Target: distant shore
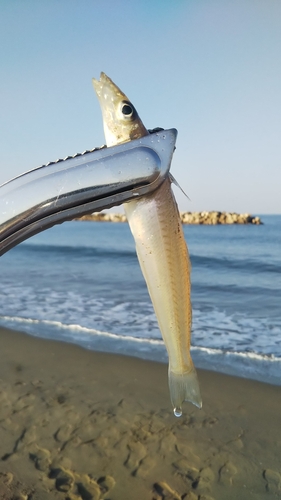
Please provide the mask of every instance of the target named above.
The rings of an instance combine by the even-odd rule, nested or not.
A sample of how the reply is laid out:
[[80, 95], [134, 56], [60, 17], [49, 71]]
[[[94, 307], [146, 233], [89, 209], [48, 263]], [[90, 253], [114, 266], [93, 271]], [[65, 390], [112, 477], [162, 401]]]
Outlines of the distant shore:
[[[200, 212], [182, 212], [180, 213], [182, 224], [199, 224], [209, 225], [226, 224], [253, 224], [258, 225], [263, 224], [260, 218], [261, 217], [253, 216], [247, 213], [242, 214], [229, 212], [211, 211], [204, 211]], [[104, 222], [127, 222], [126, 214], [100, 212], [96, 212], [85, 216], [75, 220], [97, 221]]]

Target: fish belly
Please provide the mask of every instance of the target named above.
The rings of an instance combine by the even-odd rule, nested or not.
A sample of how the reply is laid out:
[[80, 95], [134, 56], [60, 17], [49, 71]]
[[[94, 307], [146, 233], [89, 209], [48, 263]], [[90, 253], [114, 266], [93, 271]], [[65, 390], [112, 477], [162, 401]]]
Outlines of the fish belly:
[[145, 279], [169, 358], [169, 383], [171, 399], [176, 416], [180, 416], [182, 402], [186, 400], [192, 402], [201, 408], [201, 399], [196, 372], [190, 354], [190, 344], [192, 313], [190, 297], [190, 261], [177, 206], [171, 187], [171, 181], [167, 178], [156, 192], [125, 204], [125, 210], [131, 230], [135, 240], [138, 258]]

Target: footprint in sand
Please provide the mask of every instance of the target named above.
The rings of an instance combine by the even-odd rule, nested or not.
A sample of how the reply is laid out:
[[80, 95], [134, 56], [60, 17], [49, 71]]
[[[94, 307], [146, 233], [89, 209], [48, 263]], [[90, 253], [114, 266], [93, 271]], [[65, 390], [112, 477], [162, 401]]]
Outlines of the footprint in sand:
[[269, 492], [273, 493], [277, 493], [281, 491], [281, 477], [279, 473], [275, 471], [270, 469], [266, 469], [263, 473], [263, 476], [266, 482], [266, 490]]
[[103, 446], [101, 442], [103, 438], [106, 438], [106, 431], [107, 429], [103, 427], [103, 431], [101, 434], [101, 427], [92, 422], [87, 419], [84, 422], [77, 427], [75, 434], [77, 435], [83, 444], [87, 444], [92, 442], [94, 441], [98, 444], [98, 440], [100, 440], [100, 446]]
[[10, 485], [12, 483], [13, 479], [13, 474], [10, 472], [2, 473], [1, 471], [0, 476], [0, 483], [2, 483], [6, 485]]
[[5, 461], [8, 460], [15, 458], [16, 453], [30, 449], [30, 446], [35, 442], [36, 436], [36, 432], [35, 427], [31, 426], [30, 428], [22, 430], [19, 436], [14, 443], [13, 449], [12, 450], [1, 457], [1, 460]]
[[50, 465], [51, 461], [51, 455], [48, 449], [40, 449], [39, 447], [35, 454], [30, 454], [31, 461], [32, 460], [33, 460], [37, 469], [48, 474], [49, 472]]
[[82, 483], [78, 483], [77, 485], [78, 491], [82, 499], [83, 500], [99, 500], [100, 498], [100, 490], [97, 484], [96, 483], [88, 484], [85, 487]]
[[177, 461], [173, 463], [173, 465], [177, 471], [177, 474], [181, 476], [185, 481], [186, 482], [190, 484], [196, 482], [197, 479], [199, 475], [199, 470], [192, 465], [192, 467], [189, 462], [189, 461], [184, 458], [182, 458]]
[[[192, 485], [195, 490], [196, 488], [196, 492], [201, 493], [206, 493], [211, 491], [212, 483], [214, 482], [215, 476], [211, 468], [207, 467], [200, 470], [199, 475]], [[201, 499], [202, 495], [200, 495]]]
[[109, 476], [105, 476], [101, 477], [96, 481], [90, 476], [85, 474], [79, 475], [75, 473], [75, 481], [78, 493], [82, 499], [83, 500], [98, 500], [108, 493], [115, 485], [115, 481], [113, 477]]
[[178, 440], [176, 446], [176, 451], [177, 451], [179, 455], [183, 456], [185, 458], [196, 467], [199, 469], [201, 464], [201, 460], [200, 460], [199, 456], [195, 455], [195, 454], [192, 447], [184, 441], [182, 441]]
[[156, 463], [157, 462], [150, 457], [151, 456], [147, 456], [143, 459], [141, 460], [139, 465], [135, 470], [133, 474], [135, 476], [137, 476], [143, 478], [152, 470]]
[[[181, 500], [182, 496], [180, 495], [174, 490], [165, 482], [159, 482], [154, 484], [154, 493], [153, 500]], [[196, 495], [196, 500], [197, 500], [197, 496]], [[186, 498], [186, 496], [183, 497]]]
[[102, 496], [103, 496], [109, 492], [115, 485], [115, 481], [113, 477], [109, 476], [102, 476], [104, 477], [100, 477], [97, 481], [97, 483], [100, 489]]
[[37, 434], [36, 427], [32, 425], [24, 431], [22, 435], [19, 439], [15, 451], [18, 451], [27, 449], [35, 442], [37, 438]]
[[58, 429], [54, 436], [57, 442], [63, 442], [61, 443], [68, 441], [73, 431], [73, 426], [69, 424], [65, 424]]
[[33, 394], [29, 394], [29, 393], [23, 396], [19, 397], [17, 401], [14, 403], [13, 410], [14, 412], [18, 412], [23, 410], [27, 411], [27, 410], [31, 411], [33, 409], [33, 405], [35, 397]]
[[74, 476], [71, 471], [62, 469], [56, 474], [55, 481], [55, 486], [58, 491], [62, 492], [67, 493], [73, 488], [74, 484]]
[[219, 473], [219, 482], [224, 485], [227, 486], [232, 485], [233, 481], [233, 477], [237, 472], [237, 470], [235, 466], [229, 461], [228, 461], [220, 468]]
[[144, 458], [147, 454], [146, 448], [139, 442], [130, 442], [127, 446], [127, 447], [129, 451], [127, 458], [124, 463], [125, 466], [130, 470], [131, 470], [132, 475], [135, 475], [138, 468], [139, 468], [141, 460], [144, 459]]
[[161, 439], [160, 440], [160, 451], [161, 455], [168, 456], [170, 456], [171, 452], [173, 452], [176, 448], [177, 440], [176, 436], [172, 433], [169, 433], [166, 435]]

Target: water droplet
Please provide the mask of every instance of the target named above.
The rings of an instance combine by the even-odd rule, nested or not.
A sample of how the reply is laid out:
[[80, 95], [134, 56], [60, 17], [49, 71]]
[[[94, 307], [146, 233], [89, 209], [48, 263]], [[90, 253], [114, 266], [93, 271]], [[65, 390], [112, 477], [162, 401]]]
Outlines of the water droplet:
[[175, 407], [173, 411], [175, 416], [177, 417], [181, 417], [182, 415], [182, 411], [181, 407]]

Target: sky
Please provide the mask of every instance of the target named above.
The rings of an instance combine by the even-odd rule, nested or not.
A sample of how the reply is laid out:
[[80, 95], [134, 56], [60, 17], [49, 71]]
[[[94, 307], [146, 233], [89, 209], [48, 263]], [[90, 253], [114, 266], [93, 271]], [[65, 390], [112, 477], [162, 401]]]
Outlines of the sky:
[[178, 188], [173, 188], [181, 211], [221, 210], [256, 214], [281, 213], [281, 0], [39, 0], [0, 0], [0, 184], [38, 165], [104, 144], [101, 111], [90, 80], [104, 71], [120, 87], [133, 103], [146, 127], [176, 128], [178, 132], [177, 146], [171, 166], [171, 172], [191, 200], [186, 199]]

